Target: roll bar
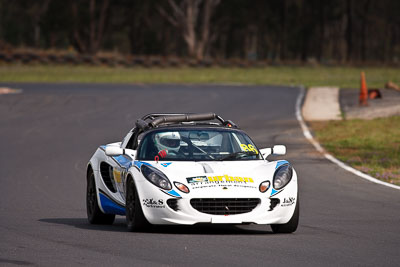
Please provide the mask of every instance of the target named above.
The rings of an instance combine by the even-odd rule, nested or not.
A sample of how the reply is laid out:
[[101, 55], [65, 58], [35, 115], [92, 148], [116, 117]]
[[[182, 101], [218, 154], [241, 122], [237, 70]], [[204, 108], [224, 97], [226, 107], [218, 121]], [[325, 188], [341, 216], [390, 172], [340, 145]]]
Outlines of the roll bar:
[[234, 127], [237, 127], [234, 123], [230, 121], [226, 121], [220, 116], [214, 113], [190, 113], [186, 114], [182, 113], [154, 113], [145, 115], [142, 119], [137, 120], [136, 126], [144, 131], [148, 130], [150, 128], [154, 128], [161, 124], [172, 123], [176, 123], [196, 121], [211, 121], [216, 119], [219, 120], [222, 125], [226, 126], [229, 124]]
[[132, 144], [133, 148], [136, 149], [138, 142], [138, 138], [139, 134], [163, 124], [178, 123], [186, 122], [203, 121], [205, 122], [208, 121], [218, 120], [222, 126], [237, 128], [236, 124], [229, 120], [225, 120], [220, 116], [214, 113], [152, 113], [144, 116], [136, 121], [135, 125], [136, 127], [132, 129], [133, 133]]

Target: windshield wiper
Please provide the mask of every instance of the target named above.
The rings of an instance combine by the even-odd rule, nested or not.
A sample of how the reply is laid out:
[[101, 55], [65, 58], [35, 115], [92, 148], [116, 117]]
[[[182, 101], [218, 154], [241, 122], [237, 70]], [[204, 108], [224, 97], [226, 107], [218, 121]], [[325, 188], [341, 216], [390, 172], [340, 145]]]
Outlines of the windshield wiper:
[[201, 152], [205, 154], [205, 155], [211, 159], [216, 159], [214, 157], [199, 147], [195, 145], [192, 143], [191, 144], [192, 146], [197, 149]]
[[182, 141], [186, 142], [189, 146], [191, 146], [195, 148], [211, 159], [215, 160], [215, 158], [210, 154], [204, 150], [192, 143], [192, 142], [189, 138], [181, 136], [182, 140]]
[[248, 156], [253, 156], [258, 154], [253, 151], [237, 151], [239, 152], [235, 152], [228, 155], [219, 159], [219, 160], [223, 161], [224, 160], [234, 159], [238, 158], [242, 158]]

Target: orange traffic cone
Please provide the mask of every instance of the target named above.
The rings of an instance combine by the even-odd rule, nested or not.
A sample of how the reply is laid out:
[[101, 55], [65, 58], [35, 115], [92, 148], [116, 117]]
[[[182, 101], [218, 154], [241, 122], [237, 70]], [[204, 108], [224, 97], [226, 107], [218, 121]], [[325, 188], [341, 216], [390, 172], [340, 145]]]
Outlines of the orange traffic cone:
[[363, 106], [367, 106], [368, 105], [367, 101], [368, 97], [368, 91], [364, 72], [361, 72], [361, 83], [359, 99], [359, 105]]

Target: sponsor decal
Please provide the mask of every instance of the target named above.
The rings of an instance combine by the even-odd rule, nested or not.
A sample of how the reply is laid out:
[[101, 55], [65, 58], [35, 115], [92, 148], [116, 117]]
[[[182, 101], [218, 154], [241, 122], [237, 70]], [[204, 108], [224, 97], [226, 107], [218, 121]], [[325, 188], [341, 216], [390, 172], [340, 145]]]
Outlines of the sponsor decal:
[[121, 183], [121, 172], [116, 169], [113, 169], [113, 174], [114, 178], [117, 183]]
[[219, 176], [207, 177], [210, 183], [211, 182], [220, 183], [220, 182], [237, 183], [254, 183], [254, 181], [252, 178], [248, 177], [243, 177], [223, 175], [224, 176]]
[[143, 205], [149, 208], [165, 208], [164, 200], [161, 199], [155, 200], [152, 198], [148, 198], [150, 199], [143, 199]]
[[211, 177], [203, 176], [190, 177], [186, 178], [188, 182], [192, 189], [213, 188], [219, 187], [224, 190], [231, 188], [255, 188], [253, 179], [249, 177], [243, 177], [223, 175], [224, 176], [215, 176]]
[[160, 164], [164, 167], [168, 167], [171, 163], [172, 165], [171, 161], [170, 163], [164, 163]]
[[194, 177], [190, 177], [186, 178], [188, 183], [190, 184], [193, 183], [206, 183], [208, 182], [208, 178], [205, 176], [198, 176]]
[[218, 187], [224, 190], [226, 190], [230, 188], [250, 188], [252, 189], [257, 188], [257, 187], [253, 185], [239, 184], [213, 184], [209, 183], [205, 184], [204, 183], [200, 183], [198, 184], [194, 184], [191, 189], [197, 189], [212, 188], [216, 188]]
[[200, 183], [198, 184], [194, 184], [192, 188], [190, 189], [198, 189], [211, 188], [218, 187], [217, 185], [213, 184], [204, 184]]
[[257, 187], [253, 185], [239, 184], [235, 184], [233, 185], [227, 185], [228, 187], [232, 187], [237, 188], [235, 187], [246, 188], [257, 188]]
[[224, 175], [220, 176], [204, 176], [190, 177], [186, 178], [188, 183], [194, 185], [192, 184], [203, 183], [210, 183], [217, 184], [222, 183], [227, 184], [241, 184], [254, 183], [253, 179], [249, 177], [245, 177], [233, 176]]
[[165, 158], [166, 157], [168, 152], [166, 151], [168, 150], [161, 150], [161, 152], [160, 150], [156, 156], [155, 155], [154, 161], [158, 162], [160, 158], [161, 156], [161, 158]]
[[293, 205], [295, 202], [296, 198], [292, 197], [288, 197], [290, 198], [284, 198], [284, 199], [281, 205], [283, 207], [285, 207]]

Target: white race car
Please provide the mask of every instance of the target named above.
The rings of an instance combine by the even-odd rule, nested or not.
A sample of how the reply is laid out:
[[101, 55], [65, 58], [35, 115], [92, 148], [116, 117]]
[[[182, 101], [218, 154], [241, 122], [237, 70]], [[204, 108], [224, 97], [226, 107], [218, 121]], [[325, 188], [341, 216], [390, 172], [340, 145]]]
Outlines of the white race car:
[[227, 121], [213, 113], [205, 114], [150, 114], [137, 121], [135, 126], [121, 142], [100, 146], [89, 161], [87, 171], [87, 213], [89, 222], [93, 224], [113, 224], [116, 215], [125, 215], [129, 231], [142, 231], [152, 224], [156, 225], [233, 224], [270, 224], [274, 233], [291, 233], [297, 229], [299, 218], [299, 204], [297, 174], [291, 165], [286, 160], [269, 161], [265, 158], [270, 155], [283, 155], [287, 152], [285, 146], [277, 145], [272, 148], [258, 149], [251, 139], [231, 121]]

